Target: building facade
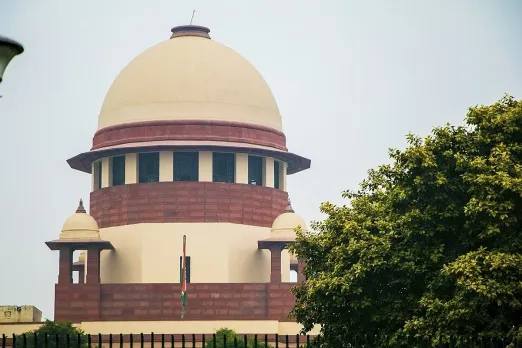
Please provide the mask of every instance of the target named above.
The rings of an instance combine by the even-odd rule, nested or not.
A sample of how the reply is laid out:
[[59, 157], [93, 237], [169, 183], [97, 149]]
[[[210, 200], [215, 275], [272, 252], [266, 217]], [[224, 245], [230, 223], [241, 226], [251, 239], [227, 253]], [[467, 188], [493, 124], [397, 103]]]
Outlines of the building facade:
[[[75, 322], [88, 333], [129, 332], [163, 332], [185, 330], [191, 333], [212, 333], [217, 328], [226, 326], [244, 333], [296, 334], [300, 327], [288, 317], [294, 301], [291, 291], [290, 268], [297, 271], [299, 281], [303, 281], [302, 265], [290, 256], [285, 246], [295, 239], [295, 227], [306, 228], [306, 224], [291, 208], [286, 185], [287, 176], [310, 168], [310, 160], [288, 151], [280, 113], [270, 88], [256, 69], [235, 51], [211, 39], [208, 28], [190, 25], [173, 28], [171, 38], [141, 53], [123, 69], [108, 91], [101, 110], [91, 149], [68, 160], [71, 168], [90, 174], [92, 179], [89, 215], [81, 202], [75, 213], [67, 219], [58, 239], [46, 243], [49, 248], [59, 252], [59, 273], [55, 291], [55, 320]], [[187, 308], [181, 321], [180, 278], [183, 235], [187, 242]], [[81, 250], [80, 259], [73, 261], [73, 252]], [[73, 281], [73, 271], [78, 273], [77, 282]]]

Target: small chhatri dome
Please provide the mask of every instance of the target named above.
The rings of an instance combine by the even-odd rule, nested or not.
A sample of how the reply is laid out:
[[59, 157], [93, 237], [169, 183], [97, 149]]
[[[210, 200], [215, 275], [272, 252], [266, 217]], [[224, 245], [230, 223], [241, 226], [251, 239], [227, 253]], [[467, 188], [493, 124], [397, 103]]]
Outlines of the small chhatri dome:
[[74, 214], [67, 218], [63, 226], [59, 239], [89, 240], [96, 239], [96, 240], [100, 239], [99, 234], [99, 230], [98, 225], [96, 221], [93, 217], [88, 214], [83, 206], [83, 202], [84, 201], [80, 200], [79, 206]]
[[84, 250], [82, 251], [81, 251], [78, 258], [78, 262], [83, 263], [85, 263], [86, 257], [86, 251]]
[[295, 213], [285, 212], [277, 217], [274, 221], [272, 225], [272, 231], [293, 230], [299, 226], [303, 229], [307, 229], [306, 223], [305, 223], [304, 219]]
[[136, 122], [195, 120], [238, 122], [268, 127], [281, 131], [282, 122], [277, 103], [267, 83], [251, 63], [229, 47], [210, 39], [208, 28], [194, 25], [185, 25], [173, 28], [171, 38], [159, 43], [140, 54], [123, 69], [108, 91], [99, 116], [98, 129]]
[[274, 221], [272, 225], [271, 238], [284, 238], [295, 239], [295, 229], [300, 226], [302, 229], [306, 230], [307, 228], [305, 220], [294, 212], [289, 198], [287, 209], [286, 208], [284, 213], [278, 216]]

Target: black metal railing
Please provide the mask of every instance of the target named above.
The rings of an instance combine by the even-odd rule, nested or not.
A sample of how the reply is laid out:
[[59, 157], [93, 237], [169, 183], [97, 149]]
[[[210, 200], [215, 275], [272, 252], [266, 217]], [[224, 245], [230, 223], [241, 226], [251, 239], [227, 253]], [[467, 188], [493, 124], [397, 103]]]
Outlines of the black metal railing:
[[[17, 335], [2, 335], [0, 341], [0, 348], [179, 348], [271, 348], [313, 348], [323, 346], [318, 337], [307, 335], [289, 335], [267, 334], [247, 335], [239, 334], [231, 336], [211, 334], [121, 334], [100, 334], [96, 335], [84, 334], [71, 335], [65, 334], [34, 333]], [[408, 338], [395, 342], [383, 345], [383, 338], [387, 341], [385, 337], [369, 337], [356, 335], [347, 337], [339, 341], [335, 346], [343, 347], [366, 348], [387, 346], [392, 347], [438, 347], [451, 348], [456, 347], [511, 348], [522, 347], [522, 342], [512, 339], [497, 339], [460, 336], [442, 339], [422, 338]]]

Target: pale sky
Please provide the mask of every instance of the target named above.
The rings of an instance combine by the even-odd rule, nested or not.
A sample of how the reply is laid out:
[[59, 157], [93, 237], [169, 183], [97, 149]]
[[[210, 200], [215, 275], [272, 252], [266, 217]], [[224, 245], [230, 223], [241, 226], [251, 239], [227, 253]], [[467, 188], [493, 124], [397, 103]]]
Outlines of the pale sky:
[[308, 221], [320, 219], [319, 204], [323, 201], [342, 203], [340, 195], [343, 190], [356, 188], [369, 169], [387, 161], [388, 147], [405, 147], [405, 135], [410, 132], [426, 136], [434, 126], [450, 123], [462, 124], [468, 106], [493, 103], [507, 93], [522, 99], [522, 2], [518, 0], [397, 0], [249, 1], [101, 0], [81, 1], [59, 0], [0, 0], [0, 34], [21, 41], [26, 51], [12, 61], [0, 86], [1, 147], [4, 151], [0, 176], [0, 277], [0, 305], [36, 305], [48, 319], [53, 317], [54, 289], [58, 271], [58, 253], [49, 250], [43, 242], [57, 238], [65, 219], [74, 212], [80, 197], [89, 203], [90, 175], [69, 169], [66, 159], [90, 149], [99, 111], [108, 88], [123, 67], [139, 53], [170, 36], [171, 27], [188, 23], [193, 9], [197, 11], [193, 23], [210, 27], [212, 39], [231, 47], [250, 61], [261, 73], [271, 87], [280, 108], [289, 149], [312, 160], [311, 169], [288, 177], [288, 186], [294, 209]]

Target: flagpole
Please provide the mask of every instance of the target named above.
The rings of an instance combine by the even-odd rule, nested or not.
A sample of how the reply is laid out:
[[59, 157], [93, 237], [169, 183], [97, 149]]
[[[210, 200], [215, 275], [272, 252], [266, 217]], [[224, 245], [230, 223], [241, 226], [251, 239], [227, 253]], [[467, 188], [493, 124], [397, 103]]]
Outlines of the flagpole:
[[182, 275], [181, 284], [181, 318], [183, 321], [184, 317], [184, 312], [186, 304], [186, 237], [184, 234], [183, 239], [183, 246], [182, 267], [182, 272], [181, 277]]

